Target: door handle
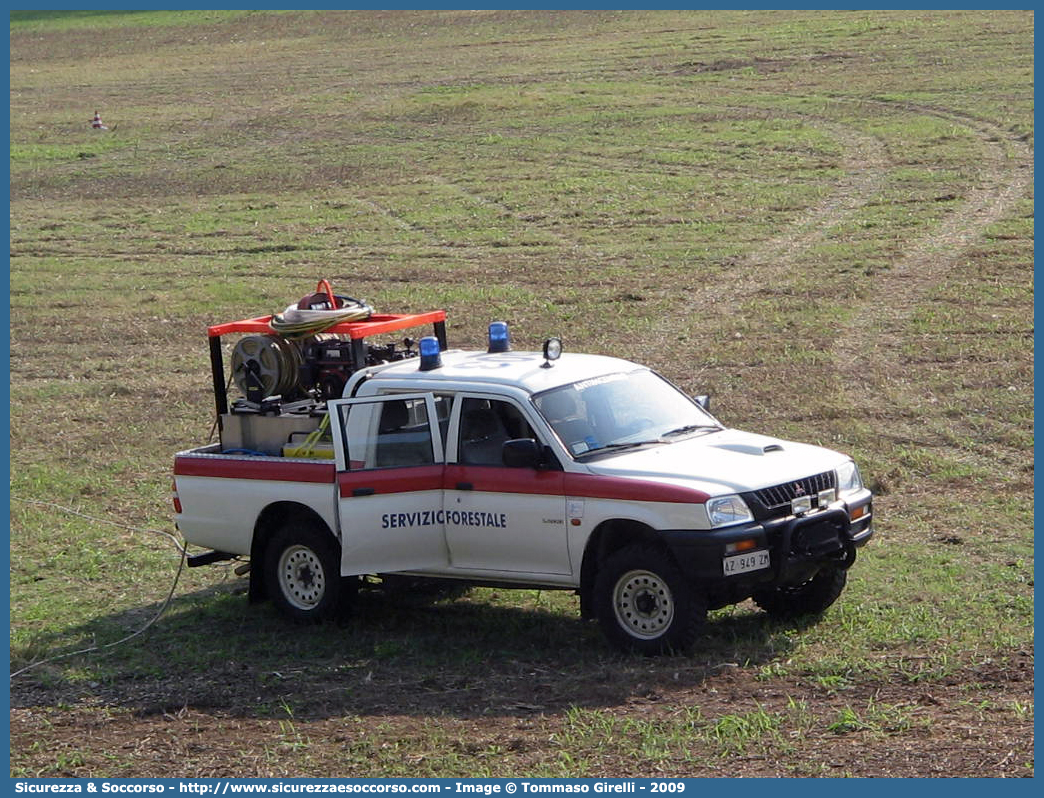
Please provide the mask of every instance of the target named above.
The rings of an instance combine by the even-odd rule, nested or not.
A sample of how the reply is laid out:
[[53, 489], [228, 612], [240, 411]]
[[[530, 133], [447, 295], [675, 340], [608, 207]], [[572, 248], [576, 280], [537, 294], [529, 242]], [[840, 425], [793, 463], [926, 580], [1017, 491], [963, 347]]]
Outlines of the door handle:
[[371, 487], [362, 487], [360, 488], [354, 488], [352, 491], [352, 495], [353, 497], [374, 495], [376, 493], [376, 489]]
[[456, 482], [456, 489], [461, 490], [465, 490], [470, 491], [474, 489], [473, 483], [469, 482]]

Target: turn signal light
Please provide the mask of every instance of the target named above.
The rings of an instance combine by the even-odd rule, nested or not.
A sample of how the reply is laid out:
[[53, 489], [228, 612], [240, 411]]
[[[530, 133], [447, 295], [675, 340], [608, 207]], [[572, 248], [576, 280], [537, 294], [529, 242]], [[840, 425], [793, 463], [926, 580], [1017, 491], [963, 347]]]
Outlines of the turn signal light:
[[758, 547], [758, 540], [752, 538], [742, 540], [727, 544], [726, 549], [726, 553], [733, 553], [747, 551], [754, 549]]

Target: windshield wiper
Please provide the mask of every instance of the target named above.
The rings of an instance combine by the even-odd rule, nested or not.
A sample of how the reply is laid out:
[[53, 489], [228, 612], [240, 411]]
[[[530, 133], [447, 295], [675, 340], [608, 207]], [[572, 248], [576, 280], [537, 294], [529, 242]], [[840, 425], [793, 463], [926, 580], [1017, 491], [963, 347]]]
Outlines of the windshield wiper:
[[660, 436], [665, 438], [694, 432], [701, 430], [713, 430], [718, 431], [724, 428], [720, 425], [716, 424], [690, 424], [665, 432]]
[[612, 451], [619, 451], [651, 445], [661, 445], [668, 442], [661, 439], [652, 439], [643, 441], [612, 443], [589, 450], [574, 456], [577, 458], [585, 457], [589, 455], [605, 453]]

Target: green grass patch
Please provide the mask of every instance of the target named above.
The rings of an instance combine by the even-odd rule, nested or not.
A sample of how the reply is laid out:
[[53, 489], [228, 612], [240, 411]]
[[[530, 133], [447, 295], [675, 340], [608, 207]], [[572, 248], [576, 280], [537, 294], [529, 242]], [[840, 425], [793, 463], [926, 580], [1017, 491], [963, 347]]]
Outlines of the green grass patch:
[[[213, 422], [206, 326], [281, 311], [324, 279], [386, 313], [446, 309], [451, 347], [481, 348], [489, 320], [510, 321], [515, 347], [536, 349], [548, 335], [562, 335], [568, 350], [621, 355], [651, 365], [691, 394], [712, 393], [714, 411], [730, 425], [841, 449], [856, 457], [874, 490], [877, 539], [860, 554], [842, 599], [820, 618], [779, 624], [747, 604], [716, 611], [691, 657], [647, 663], [611, 653], [569, 592], [487, 589], [425, 607], [364, 592], [360, 613], [342, 626], [290, 627], [268, 605], [248, 606], [245, 580], [224, 567], [185, 570], [169, 613], [146, 634], [115, 647], [47, 662], [12, 682], [13, 715], [33, 704], [10, 768], [13, 775], [142, 775], [124, 740], [62, 741], [63, 729], [188, 720], [209, 728], [222, 764], [250, 762], [255, 775], [566, 776], [660, 772], [693, 775], [886, 775], [942, 731], [924, 694], [963, 690], [946, 730], [973, 719], [983, 738], [1009, 739], [1033, 721], [1031, 697], [990, 669], [1018, 668], [1033, 645], [1033, 23], [1026, 12], [556, 12], [13, 11], [10, 18], [11, 650], [13, 668], [124, 638], [158, 612], [179, 563], [170, 533], [170, 467], [174, 452], [207, 441]], [[224, 772], [201, 754], [165, 740], [168, 772]], [[1015, 744], [971, 757], [1005, 775], [1026, 770]], [[879, 754], [835, 763], [828, 758], [845, 745]], [[95, 108], [113, 130], [89, 130]]]

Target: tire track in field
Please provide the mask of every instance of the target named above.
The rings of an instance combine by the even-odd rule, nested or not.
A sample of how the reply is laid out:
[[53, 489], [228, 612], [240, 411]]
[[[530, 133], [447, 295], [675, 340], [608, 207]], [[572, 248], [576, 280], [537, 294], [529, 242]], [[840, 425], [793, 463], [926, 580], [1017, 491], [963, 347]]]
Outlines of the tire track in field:
[[[889, 398], [912, 406], [928, 397], [928, 388], [910, 377], [910, 366], [901, 352], [911, 318], [935, 290], [958, 272], [964, 252], [981, 240], [986, 228], [1004, 218], [1027, 193], [1033, 182], [1034, 150], [1025, 141], [985, 119], [920, 104], [873, 101], [892, 110], [897, 108], [942, 119], [973, 131], [983, 148], [977, 186], [968, 193], [963, 204], [920, 238], [910, 241], [901, 256], [875, 280], [869, 294], [862, 299], [860, 309], [838, 328], [831, 354], [840, 385], [852, 385], [864, 382], [868, 352], [873, 361], [873, 372], [886, 376], [882, 388]], [[1027, 460], [1027, 451], [994, 440], [984, 441], [965, 439], [954, 443], [946, 430], [935, 430], [937, 436], [966, 456], [972, 454], [983, 461], [1016, 467]], [[848, 402], [878, 403], [883, 396], [873, 391], [846, 392]], [[1011, 429], [1014, 425], [1001, 419], [991, 419], [1002, 429]], [[922, 421], [930, 425], [931, 417]]]
[[[737, 306], [765, 285], [782, 278], [792, 265], [812, 246], [824, 238], [827, 232], [867, 204], [885, 183], [890, 162], [883, 142], [876, 137], [849, 126], [818, 117], [803, 114], [794, 116], [828, 132], [845, 148], [840, 165], [845, 173], [833, 191], [789, 224], [786, 231], [764, 242], [745, 255], [739, 265], [728, 273], [733, 307], [726, 309], [716, 302], [716, 313], [735, 312]], [[770, 111], [764, 111], [767, 118], [775, 114]]]
[[[970, 191], [963, 205], [947, 217], [931, 232], [910, 244], [898, 261], [876, 281], [862, 309], [840, 329], [834, 348], [835, 356], [842, 366], [850, 366], [866, 343], [866, 329], [874, 328], [878, 335], [887, 327], [894, 331], [908, 319], [932, 288], [945, 281], [955, 267], [960, 255], [980, 238], [987, 227], [1001, 219], [1026, 193], [1033, 180], [1033, 150], [1025, 142], [987, 121], [931, 107], [909, 103], [888, 103], [883, 101], [878, 104], [890, 107], [902, 107], [964, 126], [976, 133], [984, 149], [978, 187]], [[1005, 145], [1012, 149], [1012, 158], [1007, 157]]]
[[[766, 284], [778, 280], [807, 249], [824, 238], [828, 230], [842, 222], [854, 212], [868, 203], [885, 182], [889, 163], [885, 146], [880, 139], [851, 127], [824, 118], [806, 114], [786, 114], [755, 106], [726, 106], [721, 109], [767, 119], [777, 119], [782, 116], [807, 122], [812, 126], [828, 132], [841, 144], [844, 151], [839, 166], [845, 173], [830, 193], [789, 223], [786, 231], [762, 243], [729, 267], [727, 278], [730, 286], [730, 297], [722, 298], [717, 287], [709, 286], [707, 280], [698, 274], [699, 283], [684, 289], [689, 302], [696, 306], [713, 305], [715, 316], [738, 312], [739, 306]], [[516, 220], [529, 223], [538, 218], [484, 197], [462, 185], [438, 175], [427, 174], [427, 179], [435, 184], [453, 189], [467, 200]], [[558, 227], [546, 223], [536, 225], [536, 229], [573, 250], [582, 249], [582, 243]], [[629, 168], [627, 163], [614, 163], [613, 169]], [[661, 170], [645, 169], [650, 175]], [[668, 291], [675, 294], [679, 288], [673, 287]], [[575, 155], [564, 160], [577, 161]]]
[[[979, 181], [983, 184], [969, 192], [963, 206], [945, 218], [934, 230], [909, 245], [899, 260], [876, 281], [862, 308], [839, 329], [833, 350], [835, 358], [843, 369], [852, 367], [866, 347], [870, 329], [878, 341], [884, 336], [895, 340], [897, 331], [933, 288], [944, 282], [954, 269], [961, 254], [979, 239], [988, 226], [1000, 220], [1025, 194], [1033, 179], [1033, 151], [1027, 144], [988, 122], [930, 107], [904, 104], [912, 110], [962, 125], [976, 132], [985, 150]], [[1014, 157], [1008, 160], [1002, 144], [1011, 147]]]
[[[751, 117], [769, 120], [784, 118], [803, 121], [816, 128], [828, 132], [844, 149], [839, 164], [844, 174], [827, 195], [788, 222], [785, 231], [759, 244], [732, 263], [720, 278], [708, 280], [705, 274], [693, 273], [693, 283], [684, 288], [691, 316], [706, 314], [707, 308], [712, 308], [712, 316], [726, 318], [740, 313], [741, 306], [766, 285], [780, 281], [809, 248], [825, 238], [827, 233], [869, 202], [885, 183], [890, 163], [884, 143], [878, 138], [850, 126], [815, 115], [780, 111], [754, 106], [722, 106], [723, 111], [739, 112]], [[728, 297], [721, 294], [720, 280], [728, 281]], [[678, 287], [671, 287], [670, 293], [678, 292]]]

